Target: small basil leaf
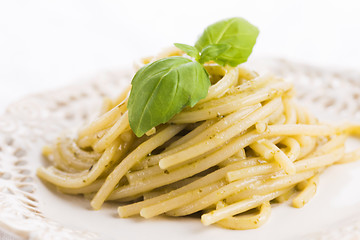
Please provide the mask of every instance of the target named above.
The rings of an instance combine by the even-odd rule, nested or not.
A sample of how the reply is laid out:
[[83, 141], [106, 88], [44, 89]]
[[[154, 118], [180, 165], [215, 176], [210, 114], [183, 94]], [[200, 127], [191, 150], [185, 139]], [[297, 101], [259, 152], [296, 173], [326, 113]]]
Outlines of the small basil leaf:
[[202, 63], [209, 62], [207, 61], [214, 60], [220, 55], [231, 47], [229, 44], [211, 44], [207, 46], [202, 50], [201, 55], [199, 62]]
[[140, 69], [135, 75], [132, 81], [132, 87], [128, 103], [129, 119], [130, 126], [135, 134], [139, 137], [141, 136], [153, 127], [166, 122], [179, 112], [186, 106], [193, 106], [201, 99], [206, 97], [210, 83], [209, 77], [206, 71], [200, 63], [191, 60], [183, 57], [168, 57], [149, 64]]
[[188, 55], [191, 57], [195, 58], [196, 60], [199, 59], [199, 51], [195, 47], [185, 44], [178, 43], [174, 43], [175, 46], [186, 53]]
[[195, 46], [201, 53], [204, 48], [212, 44], [227, 44], [232, 46], [215, 59], [211, 59], [221, 65], [225, 65], [236, 66], [244, 62], [246, 62], [256, 42], [256, 39], [259, 33], [259, 29], [242, 18], [232, 18], [220, 21], [213, 24], [207, 27], [196, 43]]

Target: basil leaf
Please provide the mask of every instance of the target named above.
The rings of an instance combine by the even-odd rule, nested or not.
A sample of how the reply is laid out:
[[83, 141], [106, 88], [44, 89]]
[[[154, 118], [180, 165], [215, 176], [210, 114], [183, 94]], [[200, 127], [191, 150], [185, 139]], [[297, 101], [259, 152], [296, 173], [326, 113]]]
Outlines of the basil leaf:
[[231, 47], [229, 44], [210, 44], [202, 50], [201, 55], [199, 62], [202, 64], [211, 60], [213, 60], [215, 59], [221, 54], [227, 50]]
[[199, 58], [199, 51], [195, 47], [185, 44], [178, 43], [174, 43], [175, 46], [186, 53], [188, 55], [191, 57], [195, 58], [197, 61]]
[[135, 134], [139, 137], [154, 127], [171, 119], [174, 115], [182, 110], [186, 106], [193, 106], [201, 99], [206, 97], [210, 83], [209, 77], [206, 71], [200, 63], [191, 60], [183, 57], [168, 57], [149, 64], [140, 69], [135, 75], [132, 81], [132, 87], [128, 103], [129, 119], [130, 126]]
[[213, 60], [219, 64], [224, 66], [225, 65], [236, 66], [242, 63], [247, 61], [247, 59], [251, 53], [256, 41], [259, 31], [255, 26], [251, 24], [243, 18], [232, 18], [220, 21], [213, 24], [207, 27], [194, 46], [201, 52], [208, 46], [212, 44], [227, 44], [231, 47]]

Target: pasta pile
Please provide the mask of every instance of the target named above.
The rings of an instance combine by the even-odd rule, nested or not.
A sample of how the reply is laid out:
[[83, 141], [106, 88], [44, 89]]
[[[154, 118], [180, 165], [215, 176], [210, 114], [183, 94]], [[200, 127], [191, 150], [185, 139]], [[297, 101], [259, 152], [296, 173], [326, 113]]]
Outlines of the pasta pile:
[[[205, 65], [212, 83], [206, 98], [197, 103], [193, 108], [187, 107], [168, 122], [154, 128], [138, 139], [129, 127], [127, 104], [130, 86], [115, 100], [106, 99], [103, 114], [79, 131], [77, 137], [62, 136], [52, 145], [44, 148], [44, 154], [53, 166], [38, 169], [38, 176], [56, 186], [61, 192], [69, 194], [82, 194], [91, 199], [91, 206], [98, 210], [106, 200], [121, 202], [117, 212], [121, 218], [137, 215], [148, 218], [164, 214], [170, 216], [183, 216], [201, 212], [201, 220], [204, 225], [216, 224], [228, 229], [254, 229], [265, 223], [270, 216], [272, 203], [291, 200], [294, 207], [301, 208], [314, 196], [319, 180], [319, 176], [328, 166], [352, 161], [359, 158], [360, 151], [345, 153], [345, 141], [349, 134], [358, 134], [359, 128], [351, 124], [336, 126], [322, 124], [311, 114], [294, 100], [293, 84], [271, 75], [261, 76], [240, 66], [235, 68], [219, 66], [211, 62]], [[166, 55], [180, 55], [180, 52], [173, 52]]]

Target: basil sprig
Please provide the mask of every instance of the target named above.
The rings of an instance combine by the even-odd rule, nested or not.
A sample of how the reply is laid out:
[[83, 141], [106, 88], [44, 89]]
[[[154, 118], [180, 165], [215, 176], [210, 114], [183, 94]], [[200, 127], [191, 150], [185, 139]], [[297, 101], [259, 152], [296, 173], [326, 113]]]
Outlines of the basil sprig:
[[200, 58], [200, 54], [198, 50], [198, 49], [193, 46], [185, 44], [178, 43], [174, 43], [175, 46], [186, 53], [188, 55], [191, 57], [193, 57], [197, 62]]
[[172, 57], [164, 58], [144, 66], [135, 75], [131, 82], [132, 86], [128, 104], [129, 118], [130, 126], [134, 133], [139, 137], [154, 127], [160, 124], [165, 123], [187, 106], [193, 107], [200, 100], [206, 97], [208, 89], [211, 85], [208, 74], [202, 65], [206, 62], [213, 61], [223, 66], [227, 65], [234, 66], [247, 61], [247, 59], [251, 53], [259, 32], [257, 28], [242, 18], [232, 18], [217, 22], [207, 27], [194, 46], [185, 44], [175, 43], [175, 46], [183, 51], [194, 60], [183, 57]]
[[153, 127], [166, 122], [173, 116], [186, 106], [194, 106], [198, 101], [206, 96], [210, 83], [208, 75], [206, 71], [200, 63], [183, 57], [170, 57], [156, 61], [141, 69], [137, 72], [132, 81], [132, 88], [128, 104], [130, 125], [133, 131], [137, 136], [141, 136]]
[[242, 63], [246, 62], [252, 51], [254, 45], [255, 45], [259, 30], [254, 26], [242, 18], [232, 18], [217, 22], [207, 27], [204, 32], [200, 37], [195, 44], [196, 49], [201, 52], [205, 50], [209, 45], [227, 45], [228, 49], [222, 53], [211, 59], [217, 63], [222, 66], [227, 65], [234, 67]]

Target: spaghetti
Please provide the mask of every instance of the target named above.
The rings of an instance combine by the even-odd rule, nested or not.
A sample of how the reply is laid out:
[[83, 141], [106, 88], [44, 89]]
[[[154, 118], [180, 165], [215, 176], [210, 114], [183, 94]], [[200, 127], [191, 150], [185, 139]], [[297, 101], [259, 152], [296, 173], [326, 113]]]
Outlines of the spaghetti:
[[[296, 103], [292, 84], [271, 75], [261, 76], [242, 67], [222, 67], [212, 63], [204, 65], [213, 83], [206, 98], [200, 101], [192, 108], [188, 107], [173, 117], [168, 123], [157, 126], [140, 138], [136, 137], [130, 128], [128, 119], [127, 104], [130, 86], [115, 100], [106, 99], [102, 115], [80, 130], [76, 137], [61, 136], [52, 146], [44, 147], [44, 155], [53, 163], [49, 168], [40, 167], [37, 172], [38, 176], [56, 186], [61, 192], [69, 194], [81, 194], [91, 198], [91, 206], [95, 209], [100, 209], [103, 203], [108, 200], [122, 202], [117, 212], [121, 218], [136, 215], [149, 218], [162, 214], [170, 216], [183, 216], [202, 211], [201, 221], [206, 225], [216, 223], [221, 227], [233, 229], [250, 229], [260, 227], [270, 217], [272, 201], [283, 202], [290, 198], [294, 207], [303, 207], [315, 194], [320, 174], [330, 165], [357, 160], [360, 151], [345, 153], [345, 143], [347, 136], [358, 132], [359, 128], [353, 125], [332, 126], [319, 123], [315, 117]], [[161, 55], [166, 56], [183, 55], [181, 51], [176, 50]], [[146, 59], [143, 63], [147, 63], [155, 59]]]

